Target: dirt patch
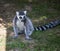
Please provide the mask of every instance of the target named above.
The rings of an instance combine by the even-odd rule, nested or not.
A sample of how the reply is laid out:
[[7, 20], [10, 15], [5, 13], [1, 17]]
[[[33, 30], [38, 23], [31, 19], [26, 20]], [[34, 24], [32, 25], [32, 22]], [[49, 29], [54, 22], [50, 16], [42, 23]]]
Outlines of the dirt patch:
[[5, 51], [6, 49], [6, 39], [7, 33], [6, 35], [7, 32], [5, 27], [1, 24], [0, 25], [0, 51]]

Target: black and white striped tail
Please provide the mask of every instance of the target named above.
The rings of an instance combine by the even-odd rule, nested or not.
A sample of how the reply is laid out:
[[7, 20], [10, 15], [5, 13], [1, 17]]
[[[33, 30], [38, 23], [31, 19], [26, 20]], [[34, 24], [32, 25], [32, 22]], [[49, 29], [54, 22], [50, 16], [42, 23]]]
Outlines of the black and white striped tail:
[[42, 30], [40, 31], [46, 30], [50, 28], [52, 28], [60, 24], [60, 20], [55, 20], [57, 21], [53, 21], [47, 24], [42, 26], [34, 27], [34, 30]]

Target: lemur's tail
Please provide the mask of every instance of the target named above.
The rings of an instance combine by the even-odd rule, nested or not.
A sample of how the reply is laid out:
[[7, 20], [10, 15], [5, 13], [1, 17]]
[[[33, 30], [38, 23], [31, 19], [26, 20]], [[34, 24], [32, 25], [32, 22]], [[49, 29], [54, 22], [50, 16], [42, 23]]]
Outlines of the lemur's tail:
[[53, 21], [47, 24], [42, 26], [34, 27], [34, 30], [42, 30], [40, 31], [46, 30], [50, 28], [52, 28], [60, 24], [60, 20], [55, 20], [57, 21]]

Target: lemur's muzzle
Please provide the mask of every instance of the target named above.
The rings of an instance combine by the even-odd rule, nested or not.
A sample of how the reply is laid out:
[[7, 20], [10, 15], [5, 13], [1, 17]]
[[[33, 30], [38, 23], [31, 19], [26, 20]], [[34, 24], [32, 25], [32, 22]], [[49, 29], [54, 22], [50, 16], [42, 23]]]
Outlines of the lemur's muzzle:
[[21, 20], [21, 22], [25, 22], [27, 20]]
[[26, 22], [26, 18], [24, 18], [20, 21], [25, 22]]

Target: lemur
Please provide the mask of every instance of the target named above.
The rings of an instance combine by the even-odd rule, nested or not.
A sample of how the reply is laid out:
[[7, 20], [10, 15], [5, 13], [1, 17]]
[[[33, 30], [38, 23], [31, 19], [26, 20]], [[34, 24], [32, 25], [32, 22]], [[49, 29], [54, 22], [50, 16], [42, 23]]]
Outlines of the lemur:
[[34, 29], [33, 25], [31, 21], [26, 15], [27, 11], [18, 11], [20, 12], [16, 11], [16, 15], [13, 19], [13, 26], [14, 34], [15, 32], [14, 38], [18, 37], [19, 32], [21, 34], [25, 34], [26, 38], [24, 39], [31, 39], [29, 36], [31, 35]]
[[47, 24], [42, 26], [34, 27], [30, 19], [30, 18], [27, 17], [27, 11], [16, 11], [16, 15], [13, 19], [13, 26], [14, 34], [15, 32], [14, 38], [18, 37], [19, 32], [21, 34], [25, 34], [25, 39], [30, 40], [31, 39], [30, 36], [34, 30], [38, 30], [42, 31], [46, 30], [50, 28], [52, 28], [60, 24], [60, 20], [53, 21]]

